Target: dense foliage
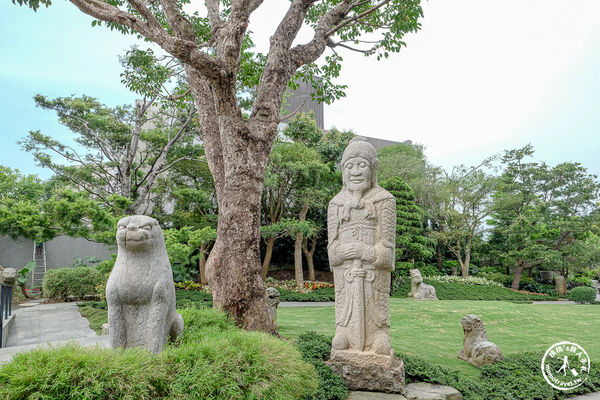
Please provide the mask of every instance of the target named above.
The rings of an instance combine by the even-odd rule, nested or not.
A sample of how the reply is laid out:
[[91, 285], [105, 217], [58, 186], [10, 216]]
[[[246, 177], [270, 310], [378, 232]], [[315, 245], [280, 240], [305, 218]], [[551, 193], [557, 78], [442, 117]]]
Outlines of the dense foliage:
[[565, 392], [554, 389], [546, 382], [540, 372], [540, 365], [543, 354], [539, 353], [521, 353], [507, 355], [503, 360], [495, 364], [482, 367], [479, 378], [468, 378], [458, 372], [449, 370], [412, 356], [402, 356], [405, 363], [406, 381], [422, 381], [447, 385], [455, 388], [460, 391], [465, 400], [527, 400], [542, 399], [557, 400], [583, 393], [600, 391], [600, 372], [593, 362], [590, 375], [583, 385], [569, 392]]
[[140, 349], [119, 350], [96, 348], [85, 348], [74, 345], [43, 350], [39, 349], [16, 355], [11, 363], [6, 364], [0, 368], [0, 398], [10, 400], [38, 397], [41, 393], [46, 400], [108, 400], [131, 399], [141, 400], [161, 398], [168, 399], [254, 399], [258, 398], [279, 399], [302, 399], [315, 393], [318, 383], [315, 367], [301, 360], [300, 352], [290, 343], [266, 334], [239, 330], [225, 314], [211, 310], [181, 310], [185, 325], [184, 336], [177, 345], [167, 346], [161, 354], [155, 355]]
[[[436, 290], [436, 294], [439, 300], [490, 300], [507, 301], [528, 302], [533, 300], [537, 301], [548, 300], [557, 300], [556, 295], [550, 296], [551, 295], [532, 294], [517, 292], [506, 288], [493, 285], [484, 285], [444, 282], [424, 278], [423, 282], [432, 285]], [[407, 297], [410, 290], [410, 282], [406, 281], [398, 285], [393, 295], [396, 297]]]
[[590, 287], [576, 287], [571, 290], [568, 297], [570, 301], [574, 301], [578, 303], [585, 304], [593, 304], [596, 300], [596, 292], [594, 288]]
[[81, 266], [73, 268], [61, 268], [48, 270], [44, 276], [42, 283], [42, 289], [45, 296], [52, 299], [64, 300], [69, 296], [73, 296], [80, 298], [87, 296], [103, 297], [106, 279], [105, 276], [93, 267]]
[[319, 385], [316, 393], [305, 400], [344, 400], [347, 396], [347, 389], [342, 378], [339, 376], [328, 366], [324, 362], [330, 356], [332, 338], [313, 332], [305, 332], [298, 337], [297, 342], [298, 349], [301, 353], [304, 360], [314, 365], [319, 377]]

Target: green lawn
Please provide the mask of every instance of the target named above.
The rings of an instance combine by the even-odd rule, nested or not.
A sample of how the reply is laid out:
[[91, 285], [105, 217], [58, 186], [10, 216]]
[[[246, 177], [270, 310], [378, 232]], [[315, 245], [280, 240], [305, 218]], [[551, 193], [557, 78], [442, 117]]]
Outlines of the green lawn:
[[[498, 301], [417, 301], [406, 299], [391, 299], [391, 327], [392, 345], [396, 353], [403, 353], [420, 357], [442, 366], [460, 371], [471, 376], [476, 376], [479, 370], [467, 363], [458, 359], [456, 355], [462, 348], [463, 331], [460, 322], [462, 317], [468, 314], [475, 314], [482, 318], [487, 330], [489, 339], [500, 347], [504, 355], [526, 351], [544, 351], [551, 345], [560, 341], [572, 341], [585, 348], [593, 361], [600, 361], [600, 306], [589, 305], [539, 304], [520, 304]], [[311, 330], [328, 335], [334, 335], [334, 307], [280, 307], [278, 311], [279, 332], [283, 337], [296, 338], [300, 333]]]

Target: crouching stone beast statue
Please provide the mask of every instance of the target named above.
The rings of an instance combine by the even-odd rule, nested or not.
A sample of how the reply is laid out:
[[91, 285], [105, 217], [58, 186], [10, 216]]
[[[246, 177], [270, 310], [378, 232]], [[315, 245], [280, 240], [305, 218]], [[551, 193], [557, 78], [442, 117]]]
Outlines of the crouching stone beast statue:
[[418, 269], [410, 269], [411, 289], [408, 295], [416, 300], [438, 300], [436, 296], [436, 292], [434, 287], [423, 283], [423, 279], [421, 274]]
[[117, 234], [118, 253], [115, 265], [106, 285], [106, 297], [108, 305], [110, 341], [111, 348], [124, 347], [144, 347], [154, 353], [159, 353], [169, 338], [174, 339], [181, 335], [183, 328], [183, 319], [175, 310], [175, 291], [171, 267], [167, 254], [162, 231], [156, 220], [147, 216], [135, 215], [121, 219], [118, 223]]
[[463, 317], [461, 322], [464, 333], [464, 337], [463, 341], [464, 347], [458, 354], [458, 358], [468, 362], [476, 367], [480, 367], [486, 364], [491, 364], [503, 359], [502, 353], [497, 345], [489, 341], [487, 335], [485, 327], [481, 319], [473, 314]]

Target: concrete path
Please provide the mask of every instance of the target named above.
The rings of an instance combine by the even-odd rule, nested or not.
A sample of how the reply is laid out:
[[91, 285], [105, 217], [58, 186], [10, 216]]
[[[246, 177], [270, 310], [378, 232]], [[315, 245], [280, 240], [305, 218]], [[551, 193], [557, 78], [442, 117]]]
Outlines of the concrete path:
[[15, 319], [9, 334], [6, 347], [0, 349], [0, 364], [8, 362], [14, 354], [31, 350], [37, 347], [45, 347], [49, 344], [54, 345], [63, 345], [73, 340], [85, 346], [90, 346], [99, 344], [108, 346], [108, 336], [98, 336], [89, 326], [88, 320], [81, 316], [76, 303], [39, 304], [35, 302], [23, 303], [14, 313]]
[[42, 304], [31, 307], [22, 307], [15, 311], [15, 320], [9, 334], [6, 347], [43, 343], [64, 340], [91, 337], [96, 337], [97, 335], [89, 326], [88, 320], [80, 315], [78, 308], [76, 303], [58, 303], [54, 304]]

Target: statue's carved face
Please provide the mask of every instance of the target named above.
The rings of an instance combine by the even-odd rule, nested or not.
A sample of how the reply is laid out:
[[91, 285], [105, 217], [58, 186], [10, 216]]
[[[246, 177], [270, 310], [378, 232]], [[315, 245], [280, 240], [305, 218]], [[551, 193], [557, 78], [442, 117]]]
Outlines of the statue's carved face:
[[129, 217], [125, 217], [118, 222], [116, 239], [118, 244], [123, 246], [129, 250], [141, 250], [151, 248], [154, 244], [155, 240], [160, 234], [160, 227], [155, 219], [146, 216], [136, 215]]
[[368, 160], [362, 157], [353, 157], [348, 159], [347, 159], [342, 168], [343, 180], [344, 185], [349, 191], [354, 192], [358, 191], [363, 192], [367, 190], [372, 186], [371, 175], [371, 166]]
[[412, 269], [408, 272], [410, 272], [410, 277], [413, 283], [422, 283], [422, 276], [419, 270], [417, 269]]

